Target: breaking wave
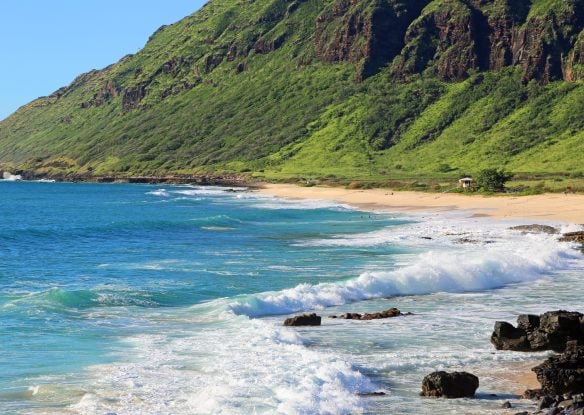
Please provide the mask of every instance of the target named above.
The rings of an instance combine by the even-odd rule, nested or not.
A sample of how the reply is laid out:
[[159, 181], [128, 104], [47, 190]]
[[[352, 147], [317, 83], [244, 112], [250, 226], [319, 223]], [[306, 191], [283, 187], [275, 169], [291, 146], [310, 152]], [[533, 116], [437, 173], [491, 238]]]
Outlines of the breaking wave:
[[439, 251], [434, 250], [420, 254], [410, 265], [390, 271], [368, 271], [353, 279], [343, 282], [312, 284], [301, 284], [293, 288], [280, 291], [248, 296], [230, 304], [229, 308], [236, 314], [254, 317], [294, 313], [300, 311], [318, 309], [369, 299], [396, 296], [430, 294], [440, 292], [460, 293], [499, 288], [512, 283], [528, 282], [544, 277], [547, 273], [569, 267], [572, 262], [580, 257], [576, 252], [550, 238], [532, 238], [523, 245], [501, 244], [488, 248], [482, 246], [474, 249]]

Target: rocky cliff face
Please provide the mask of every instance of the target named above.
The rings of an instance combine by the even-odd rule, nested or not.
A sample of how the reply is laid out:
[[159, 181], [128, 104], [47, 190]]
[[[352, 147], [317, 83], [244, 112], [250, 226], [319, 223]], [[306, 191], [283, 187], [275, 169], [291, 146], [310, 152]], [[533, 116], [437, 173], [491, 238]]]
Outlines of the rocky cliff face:
[[513, 44], [513, 52], [514, 62], [521, 64], [523, 71], [523, 77], [525, 81], [536, 79], [547, 82], [564, 78], [565, 68], [565, 58], [576, 45], [577, 38], [584, 25], [584, 2], [577, 0], [564, 1], [561, 7], [551, 9], [543, 15], [530, 17], [524, 25], [518, 29]]
[[418, 74], [429, 68], [433, 69], [442, 80], [452, 81], [463, 79], [469, 70], [479, 68], [479, 60], [477, 40], [477, 21], [470, 7], [457, 0], [443, 2], [438, 6], [431, 5], [426, 8], [424, 13], [411, 24], [407, 31], [404, 41], [405, 45], [400, 55], [395, 61], [392, 67], [392, 72], [395, 77], [405, 79], [414, 74]]
[[317, 57], [321, 60], [327, 62], [340, 62], [345, 61], [357, 64], [357, 71], [356, 78], [360, 80], [375, 73], [390, 62], [401, 50], [403, 46], [403, 38], [408, 26], [419, 13], [427, 1], [423, 0], [406, 1], [386, 0], [335, 0], [323, 13], [319, 15], [316, 22], [315, 45]]
[[566, 58], [563, 63], [564, 77], [567, 81], [575, 81], [584, 79], [584, 31], [580, 33], [574, 47], [570, 52]]
[[318, 58], [327, 62], [347, 61], [357, 64], [357, 78], [361, 79], [375, 73], [381, 68], [391, 63], [391, 74], [395, 79], [406, 80], [424, 71], [429, 71], [446, 81], [458, 81], [468, 77], [469, 70], [497, 70], [513, 65], [521, 67], [524, 81], [536, 80], [545, 83], [561, 79], [570, 81], [581, 79], [583, 54], [584, 0], [560, 0], [539, 4], [531, 4], [526, 0], [443, 0], [406, 2], [337, 0], [317, 18], [316, 27], [315, 46]]

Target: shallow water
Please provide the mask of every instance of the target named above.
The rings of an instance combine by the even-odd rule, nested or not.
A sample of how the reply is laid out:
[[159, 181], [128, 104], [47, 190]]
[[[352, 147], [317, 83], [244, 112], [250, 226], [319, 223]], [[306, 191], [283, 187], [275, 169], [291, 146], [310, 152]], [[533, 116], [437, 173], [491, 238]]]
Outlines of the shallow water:
[[[514, 320], [519, 313], [582, 308], [584, 262], [579, 252], [547, 235], [522, 235], [506, 229], [515, 223], [468, 217], [469, 213], [413, 215], [362, 212], [327, 201], [285, 201], [237, 189], [205, 187], [0, 182], [0, 366], [0, 414], [246, 414], [255, 413], [310, 414], [389, 413], [394, 414], [501, 413], [500, 406], [518, 386], [504, 376], [513, 365], [538, 361], [544, 356], [494, 351], [488, 340], [495, 320]], [[480, 376], [479, 399], [446, 401], [419, 398], [422, 376], [436, 369], [472, 371]], [[322, 327], [294, 329], [281, 327], [284, 318], [298, 312], [315, 310], [322, 315], [383, 310], [392, 307], [415, 313], [411, 316], [378, 321], [350, 321], [324, 318]], [[357, 394], [384, 390], [385, 397], [362, 397]]]

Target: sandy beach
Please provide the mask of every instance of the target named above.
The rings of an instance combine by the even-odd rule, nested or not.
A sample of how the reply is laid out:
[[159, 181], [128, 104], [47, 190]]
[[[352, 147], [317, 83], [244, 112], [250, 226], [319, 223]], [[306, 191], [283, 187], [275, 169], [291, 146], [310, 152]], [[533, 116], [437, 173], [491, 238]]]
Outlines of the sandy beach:
[[463, 209], [471, 211], [474, 216], [489, 216], [497, 218], [526, 218], [543, 221], [560, 221], [579, 224], [584, 224], [584, 195], [570, 194], [548, 194], [529, 196], [517, 196], [505, 195], [497, 196], [467, 195], [440, 193], [430, 193], [403, 191], [394, 191], [387, 189], [352, 190], [338, 187], [304, 187], [288, 184], [265, 184], [258, 192], [285, 198], [312, 199], [329, 199], [359, 207], [393, 211], [450, 211], [454, 209]]

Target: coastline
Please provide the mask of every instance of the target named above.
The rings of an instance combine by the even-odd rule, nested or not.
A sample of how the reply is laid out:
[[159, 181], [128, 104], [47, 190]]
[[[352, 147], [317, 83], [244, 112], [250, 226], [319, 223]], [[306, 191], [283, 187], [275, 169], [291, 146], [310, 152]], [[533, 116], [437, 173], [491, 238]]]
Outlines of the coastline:
[[393, 192], [389, 189], [358, 189], [354, 190], [337, 187], [305, 187], [289, 184], [263, 184], [258, 191], [263, 194], [292, 199], [320, 199], [333, 200], [364, 209], [372, 209], [384, 211], [405, 212], [468, 210], [476, 217], [486, 216], [501, 219], [527, 219], [543, 221], [557, 221], [576, 224], [584, 224], [584, 195], [574, 194], [557, 194], [553, 193], [529, 196], [512, 196], [508, 195], [494, 196], [450, 194], [444, 193], [429, 193], [406, 191], [397, 191]]
[[[256, 191], [262, 194], [288, 199], [312, 199], [329, 200], [350, 205], [358, 209], [405, 213], [420, 212], [450, 212], [454, 210], [468, 211], [470, 217], [483, 217], [498, 220], [505, 219], [532, 220], [538, 223], [553, 223], [578, 224], [584, 227], [584, 195], [568, 194], [546, 194], [520, 197], [507, 195], [495, 196], [448, 194], [401, 191], [393, 191], [389, 189], [348, 189], [337, 187], [306, 187], [290, 184], [276, 184], [264, 183]], [[517, 399], [527, 390], [536, 390], [542, 387], [531, 368], [541, 363], [541, 359], [534, 358], [522, 363], [504, 363], [490, 371], [475, 374], [496, 379], [507, 386], [510, 393]], [[527, 407], [534, 404], [526, 403]]]
[[[108, 227], [108, 237], [95, 240], [106, 245], [83, 244], [90, 260], [81, 266], [65, 257], [69, 251], [77, 259], [80, 251], [57, 248], [54, 252], [63, 252], [68, 272], [77, 283], [78, 268], [87, 269], [89, 281], [82, 279], [79, 287], [62, 284], [56, 289], [44, 287], [29, 300], [28, 281], [24, 280], [23, 300], [14, 303], [27, 316], [27, 307], [49, 304], [51, 314], [57, 306], [94, 316], [94, 295], [103, 300], [97, 311], [123, 317], [137, 327], [154, 327], [160, 324], [159, 304], [168, 304], [167, 295], [157, 288], [163, 283], [173, 287], [180, 302], [164, 319], [165, 329], [151, 336], [149, 329], [121, 336], [127, 346], [115, 361], [95, 364], [80, 379], [80, 394], [69, 401], [84, 412], [95, 412], [93, 404], [118, 413], [131, 395], [133, 405], [144, 412], [160, 410], [145, 406], [188, 395], [210, 395], [215, 409], [228, 404], [241, 384], [252, 399], [263, 398], [289, 372], [295, 373], [290, 391], [304, 391], [305, 379], [316, 379], [307, 390], [330, 384], [339, 386], [340, 405], [354, 402], [397, 414], [420, 413], [508, 413], [498, 410], [505, 399], [513, 402], [513, 408], [534, 410], [533, 402], [519, 399], [524, 390], [539, 387], [531, 368], [540, 362], [541, 354], [523, 358], [492, 351], [486, 332], [494, 318], [510, 321], [515, 312], [543, 312], [532, 301], [553, 290], [553, 286], [511, 288], [502, 295], [491, 289], [500, 276], [516, 274], [522, 282], [530, 282], [531, 267], [522, 265], [537, 256], [533, 271], [537, 276], [546, 272], [543, 262], [556, 260], [544, 244], [536, 243], [516, 251], [514, 246], [533, 237], [510, 231], [508, 221], [472, 216], [474, 212], [462, 210], [450, 216], [445, 208], [405, 224], [404, 232], [391, 230], [396, 215], [375, 215], [374, 221], [362, 212], [335, 207], [336, 203], [276, 199], [238, 189], [161, 185], [83, 186], [77, 215], [64, 216], [34, 199], [39, 212], [50, 215], [30, 226], [60, 223], [65, 236], [70, 222], [75, 229], [71, 237], [94, 237], [96, 224], [111, 220], [113, 211], [120, 226]], [[360, 322], [325, 319], [325, 329], [299, 329], [298, 336], [280, 328], [283, 315], [311, 310], [313, 304], [326, 306], [331, 297], [335, 312], [374, 312], [395, 306], [419, 315], [389, 322]], [[432, 370], [468, 370], [483, 382], [476, 401], [418, 400], [419, 382]], [[208, 287], [219, 281], [250, 280], [249, 252], [263, 275], [285, 281], [273, 290], [261, 280], [254, 290], [217, 297], [219, 303], [192, 303], [198, 292], [186, 290], [180, 275], [208, 276]], [[77, 195], [76, 185], [41, 185], [39, 195], [74, 205], [63, 194]], [[443, 242], [448, 255], [415, 258], [409, 249], [393, 252], [394, 241], [424, 252]], [[131, 250], [121, 259], [113, 247], [138, 231], [143, 251]], [[581, 305], [567, 284], [562, 285], [551, 303]], [[483, 291], [458, 294], [467, 274], [486, 282]], [[373, 391], [387, 391], [389, 396], [361, 395], [362, 388], [352, 389], [355, 379], [372, 380]], [[27, 383], [19, 389], [36, 404], [29, 391], [53, 392], [42, 380]], [[404, 295], [390, 285], [396, 268], [407, 268], [403, 276]], [[103, 284], [103, 276], [120, 271], [122, 290]], [[191, 388], [192, 376], [202, 367], [210, 376]], [[417, 287], [434, 281], [425, 274], [438, 276], [438, 285], [417, 295]], [[265, 367], [249, 356], [275, 362], [259, 375], [254, 367]], [[29, 186], [16, 186], [25, 202], [34, 193]], [[95, 215], [84, 234], [75, 220], [85, 224], [86, 212]], [[47, 238], [48, 242], [68, 239], [38, 232], [33, 238]], [[144, 367], [130, 357], [144, 353], [150, 357]], [[136, 274], [153, 282], [149, 285], [134, 287]], [[250, 252], [248, 235], [256, 232], [259, 242]], [[257, 390], [243, 381], [266, 378]], [[302, 401], [320, 400], [319, 390], [313, 395], [303, 393]], [[13, 268], [17, 282], [21, 257], [15, 255]], [[213, 394], [217, 384], [226, 384], [225, 402], [221, 393]], [[169, 359], [180, 362], [178, 371], [167, 370]], [[232, 315], [233, 303], [251, 306]], [[346, 245], [327, 246], [326, 241], [346, 239]], [[145, 305], [134, 324], [135, 304]], [[298, 310], [285, 310], [291, 301], [299, 300]], [[239, 373], [234, 384], [221, 374]], [[515, 244], [495, 236], [509, 233]], [[197, 244], [185, 247], [185, 234]], [[318, 413], [318, 407], [313, 405], [305, 412]], [[215, 354], [198, 354], [198, 350], [213, 350]], [[127, 383], [129, 373], [139, 386]], [[12, 197], [6, 197], [5, 205], [15, 204]], [[468, 239], [457, 244], [463, 231]], [[201, 239], [209, 249], [198, 249]], [[235, 250], [227, 241], [238, 241]], [[270, 248], [278, 244], [277, 256]], [[377, 236], [388, 235], [389, 243]], [[319, 288], [320, 281], [332, 283]], [[192, 336], [174, 335], [188, 331]], [[111, 190], [113, 198], [102, 194]], [[26, 239], [22, 249], [30, 249]], [[92, 261], [96, 251], [100, 260]], [[517, 261], [507, 259], [518, 254]]]
[[194, 175], [186, 174], [159, 176], [109, 176], [75, 175], [56, 176], [44, 175], [28, 171], [16, 171], [26, 181], [45, 180], [49, 179], [59, 182], [80, 182], [176, 185], [229, 186], [246, 187], [259, 193], [289, 199], [321, 199], [345, 203], [360, 209], [396, 212], [443, 212], [455, 210], [466, 210], [472, 212], [473, 217], [491, 217], [499, 219], [526, 219], [559, 222], [584, 225], [584, 195], [576, 194], [549, 193], [529, 196], [516, 196], [505, 194], [488, 196], [484, 195], [447, 193], [432, 193], [412, 191], [395, 191], [385, 188], [363, 189], [348, 189], [343, 187], [321, 186], [304, 187], [297, 184], [256, 182], [245, 176], [233, 174], [219, 175]]

